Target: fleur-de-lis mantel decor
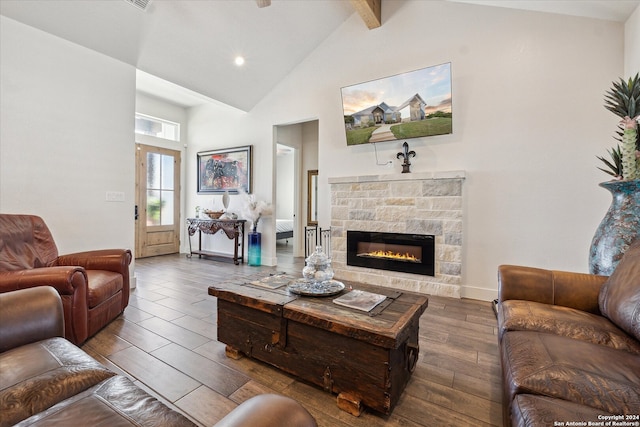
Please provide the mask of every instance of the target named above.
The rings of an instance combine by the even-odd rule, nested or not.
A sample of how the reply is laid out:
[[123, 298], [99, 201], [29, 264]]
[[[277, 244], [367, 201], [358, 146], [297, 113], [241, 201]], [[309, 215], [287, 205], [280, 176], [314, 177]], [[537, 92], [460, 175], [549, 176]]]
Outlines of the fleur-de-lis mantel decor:
[[407, 142], [405, 141], [402, 146], [404, 151], [397, 153], [397, 159], [400, 159], [400, 157], [404, 157], [404, 161], [402, 165], [402, 173], [411, 173], [410, 168], [411, 164], [409, 159], [411, 158], [409, 157], [415, 157], [416, 155], [415, 151], [409, 151], [409, 146]]

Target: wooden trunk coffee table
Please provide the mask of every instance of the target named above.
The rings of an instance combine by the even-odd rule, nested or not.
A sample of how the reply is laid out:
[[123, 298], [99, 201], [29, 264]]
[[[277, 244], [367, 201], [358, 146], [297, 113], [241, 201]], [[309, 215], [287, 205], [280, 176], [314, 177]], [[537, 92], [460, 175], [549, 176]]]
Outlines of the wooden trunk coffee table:
[[[322, 387], [328, 392], [338, 394], [338, 407], [354, 415], [360, 415], [363, 405], [388, 415], [397, 403], [418, 361], [418, 337], [419, 319], [429, 303], [427, 296], [357, 283], [344, 282], [348, 288], [339, 295], [324, 297], [307, 297], [290, 293], [285, 285], [275, 290], [259, 286], [254, 283], [228, 283], [209, 287], [209, 294], [217, 297], [218, 315], [218, 340], [227, 344], [226, 355], [236, 358], [245, 355], [270, 364], [303, 380]], [[369, 313], [333, 304], [334, 299], [349, 291], [351, 287], [384, 295], [386, 299]]]

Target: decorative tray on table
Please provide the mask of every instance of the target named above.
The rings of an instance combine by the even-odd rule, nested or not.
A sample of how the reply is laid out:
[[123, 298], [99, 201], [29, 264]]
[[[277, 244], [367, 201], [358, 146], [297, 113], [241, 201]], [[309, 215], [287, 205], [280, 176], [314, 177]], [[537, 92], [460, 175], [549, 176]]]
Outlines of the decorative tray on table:
[[331, 296], [339, 293], [345, 289], [345, 285], [341, 282], [334, 280], [317, 281], [301, 278], [300, 279], [296, 279], [290, 282], [288, 286], [289, 291], [296, 294], [306, 296]]

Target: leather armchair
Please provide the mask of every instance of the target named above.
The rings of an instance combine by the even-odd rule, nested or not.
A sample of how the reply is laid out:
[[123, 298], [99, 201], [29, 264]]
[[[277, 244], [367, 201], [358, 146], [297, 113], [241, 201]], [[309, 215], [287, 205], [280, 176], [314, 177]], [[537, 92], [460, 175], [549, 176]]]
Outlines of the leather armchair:
[[63, 302], [65, 325], [65, 338], [77, 345], [81, 344], [120, 314], [129, 303], [129, 265], [132, 259], [131, 251], [126, 249], [113, 249], [88, 251], [65, 255], [59, 255], [54, 239], [42, 218], [31, 215], [20, 215], [0, 214], [0, 293], [21, 289], [42, 286], [52, 286], [59, 292]]

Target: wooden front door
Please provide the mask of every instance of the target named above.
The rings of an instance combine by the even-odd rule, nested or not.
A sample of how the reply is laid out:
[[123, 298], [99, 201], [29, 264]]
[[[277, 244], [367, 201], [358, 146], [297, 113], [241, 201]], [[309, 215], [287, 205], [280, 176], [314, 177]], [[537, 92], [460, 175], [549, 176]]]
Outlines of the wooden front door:
[[137, 209], [136, 232], [136, 258], [140, 258], [175, 253], [179, 252], [180, 238], [180, 167], [181, 161], [180, 152], [141, 144], [137, 144], [136, 157], [136, 203]]

